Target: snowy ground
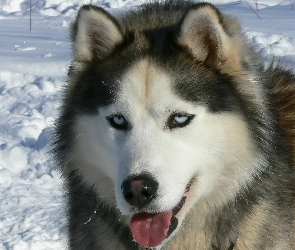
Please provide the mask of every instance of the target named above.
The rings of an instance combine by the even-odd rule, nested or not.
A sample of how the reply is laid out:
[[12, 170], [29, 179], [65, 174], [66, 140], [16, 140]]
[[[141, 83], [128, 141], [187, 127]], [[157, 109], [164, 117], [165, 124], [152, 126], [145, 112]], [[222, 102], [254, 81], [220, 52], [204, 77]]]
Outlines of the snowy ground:
[[[31, 249], [35, 250], [52, 249], [65, 249], [64, 227], [65, 223], [63, 213], [61, 179], [49, 158], [49, 135], [58, 109], [60, 98], [60, 93], [65, 77], [67, 68], [71, 59], [68, 32], [68, 24], [73, 19], [78, 7], [83, 2], [76, 0], [61, 1], [53, 0], [40, 0], [33, 9], [33, 30], [29, 33], [29, 1], [19, 0], [0, 0], [0, 152], [0, 249], [12, 250]], [[248, 1], [257, 14], [243, 1], [220, 0], [211, 2], [220, 3], [221, 9], [240, 18], [249, 37], [253, 42], [257, 43], [266, 60], [272, 60], [273, 56], [280, 59], [295, 68], [295, 0], [268, 0]], [[109, 9], [124, 8], [145, 2], [141, 0], [103, 0], [96, 2]]]

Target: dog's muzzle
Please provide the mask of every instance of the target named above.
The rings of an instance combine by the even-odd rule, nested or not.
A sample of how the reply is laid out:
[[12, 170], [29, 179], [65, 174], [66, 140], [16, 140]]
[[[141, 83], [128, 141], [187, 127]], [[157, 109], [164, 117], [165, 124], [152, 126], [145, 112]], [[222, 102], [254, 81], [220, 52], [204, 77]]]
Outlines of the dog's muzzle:
[[[163, 241], [171, 235], [178, 225], [178, 220], [175, 215], [181, 210], [186, 200], [186, 196], [189, 191], [191, 186], [195, 179], [195, 177], [193, 177], [188, 184], [182, 197], [177, 205], [171, 210], [154, 213], [146, 213], [146, 212], [134, 214], [131, 219], [130, 224], [131, 231], [136, 242], [142, 246], [147, 247], [155, 247], [161, 245]], [[151, 175], [143, 174], [144, 175], [132, 176], [122, 182], [121, 190], [125, 200], [130, 204], [138, 209], [142, 209], [149, 204], [157, 197], [158, 183]]]

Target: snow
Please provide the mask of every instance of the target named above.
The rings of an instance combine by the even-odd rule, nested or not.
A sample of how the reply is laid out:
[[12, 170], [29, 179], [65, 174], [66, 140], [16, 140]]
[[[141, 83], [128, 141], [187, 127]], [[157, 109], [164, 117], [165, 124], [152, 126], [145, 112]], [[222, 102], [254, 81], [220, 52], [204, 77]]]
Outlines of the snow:
[[[0, 0], [0, 104], [0, 190], [1, 194], [0, 207], [0, 249], [11, 250], [20, 250], [29, 249], [36, 250], [65, 249], [66, 243], [62, 183], [60, 173], [56, 170], [49, 153], [50, 148], [49, 139], [54, 120], [57, 115], [61, 97], [60, 93], [66, 77], [66, 72], [71, 59], [69, 36], [69, 24], [73, 19], [80, 5], [87, 2], [75, 0], [60, 1], [56, 0], [41, 0], [36, 2], [32, 10], [32, 33], [29, 32], [29, 0]], [[247, 5], [246, 1], [223, 0], [210, 1], [218, 4], [222, 10], [239, 17], [250, 40], [256, 43], [266, 61], [271, 61], [274, 57], [294, 67], [295, 63], [295, 0], [249, 0]], [[137, 5], [146, 2], [143, 0], [102, 0], [91, 3], [97, 3], [112, 11]]]

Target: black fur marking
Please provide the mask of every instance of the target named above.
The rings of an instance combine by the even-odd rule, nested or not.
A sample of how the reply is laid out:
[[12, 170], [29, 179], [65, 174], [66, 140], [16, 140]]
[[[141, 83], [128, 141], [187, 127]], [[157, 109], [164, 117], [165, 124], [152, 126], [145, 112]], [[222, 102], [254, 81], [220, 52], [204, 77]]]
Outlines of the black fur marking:
[[236, 245], [234, 242], [231, 242], [230, 246], [229, 246], [228, 250], [233, 250]]
[[[216, 70], [212, 70], [207, 68], [202, 65], [196, 65], [193, 58], [189, 56], [185, 56], [180, 54], [169, 61], [169, 65], [166, 66], [175, 79], [175, 93], [184, 99], [191, 102], [200, 104], [208, 107], [209, 111], [214, 112], [228, 112], [226, 111], [240, 112], [243, 106], [243, 101], [235, 86], [235, 83], [232, 77], [226, 74], [223, 74]], [[174, 61], [180, 61], [176, 69]]]
[[149, 46], [150, 50], [149, 54], [155, 54], [155, 55], [159, 54], [167, 56], [169, 56], [172, 54], [174, 54], [180, 50], [180, 48], [176, 42], [176, 26], [172, 26], [170, 27], [166, 27], [158, 29], [152, 30], [148, 30], [144, 32], [146, 38], [147, 38], [149, 42]]
[[[109, 238], [110, 245], [115, 245], [116, 241], [118, 245], [114, 249], [125, 249], [135, 250], [139, 248], [138, 244], [134, 242], [129, 226], [121, 222], [119, 211], [113, 207], [107, 204], [104, 200], [100, 198], [96, 191], [92, 188], [82, 184], [82, 178], [75, 171], [69, 176], [68, 183], [70, 188], [69, 197], [69, 205], [70, 203], [69, 212], [69, 237], [71, 249], [83, 250], [104, 249], [102, 246], [97, 245], [97, 242], [102, 242]], [[110, 231], [117, 238], [115, 240], [109, 237]], [[90, 241], [95, 238], [94, 242]], [[101, 240], [97, 240], [97, 238], [101, 238]]]

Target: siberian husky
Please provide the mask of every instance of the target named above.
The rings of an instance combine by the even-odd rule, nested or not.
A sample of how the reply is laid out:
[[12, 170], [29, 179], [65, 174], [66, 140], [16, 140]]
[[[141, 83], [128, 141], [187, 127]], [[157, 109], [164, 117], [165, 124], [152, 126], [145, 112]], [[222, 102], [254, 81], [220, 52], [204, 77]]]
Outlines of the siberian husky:
[[294, 192], [295, 85], [295, 79], [291, 72], [276, 66], [265, 67], [252, 45], [248, 43], [238, 21], [231, 16], [223, 14], [211, 4], [186, 1], [161, 1], [146, 4], [122, 14], [112, 15], [101, 7], [86, 5], [81, 8], [72, 27], [73, 61], [68, 76], [68, 84], [65, 90], [61, 113], [56, 125], [54, 149], [57, 161], [63, 172], [68, 193], [68, 218], [69, 248], [76, 250], [124, 249], [207, 250], [293, 250]]

